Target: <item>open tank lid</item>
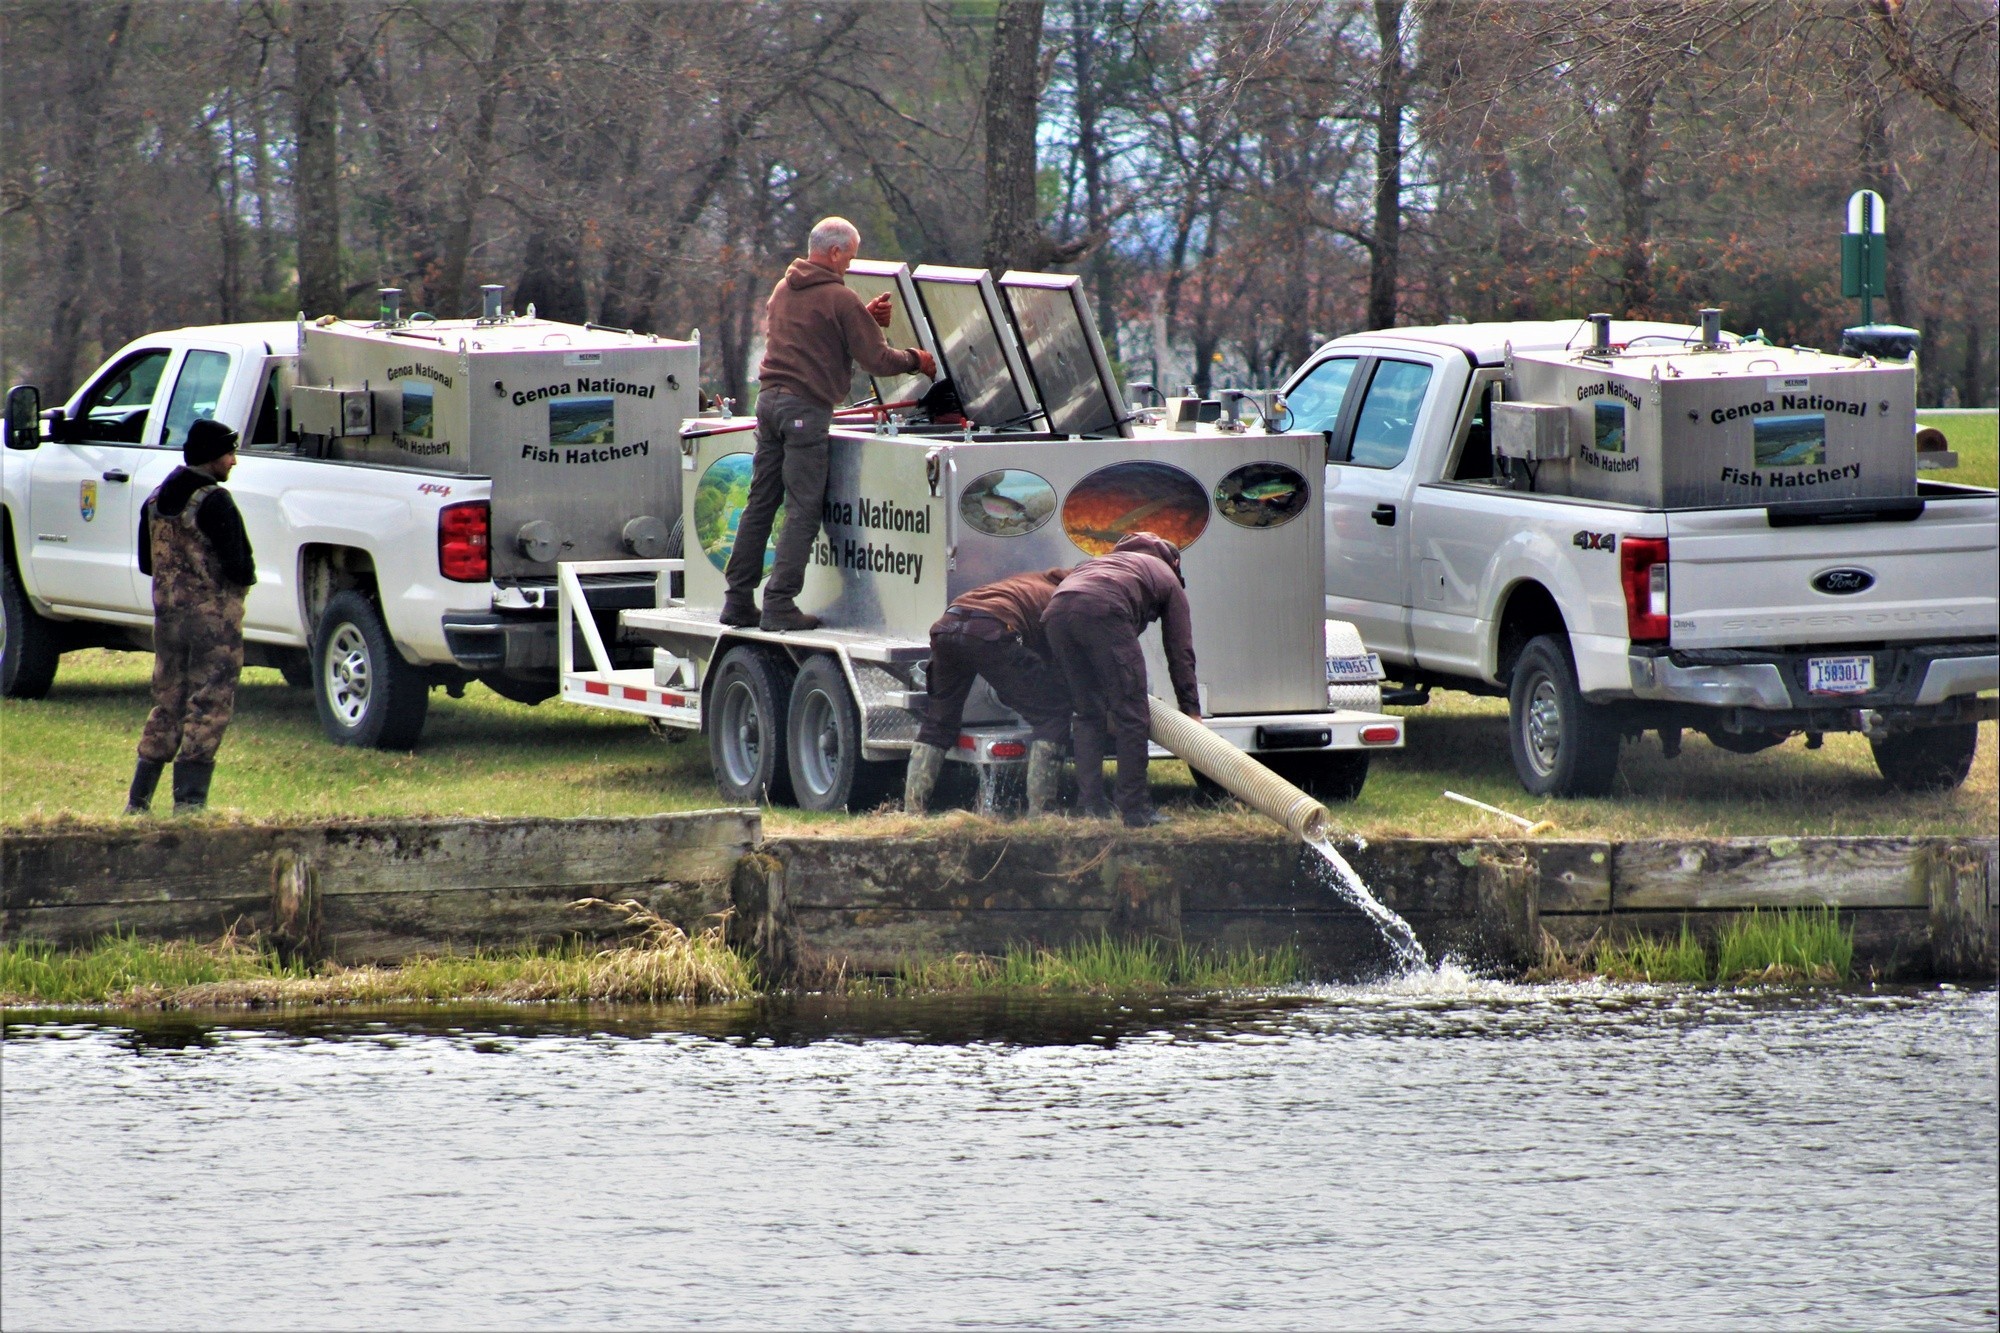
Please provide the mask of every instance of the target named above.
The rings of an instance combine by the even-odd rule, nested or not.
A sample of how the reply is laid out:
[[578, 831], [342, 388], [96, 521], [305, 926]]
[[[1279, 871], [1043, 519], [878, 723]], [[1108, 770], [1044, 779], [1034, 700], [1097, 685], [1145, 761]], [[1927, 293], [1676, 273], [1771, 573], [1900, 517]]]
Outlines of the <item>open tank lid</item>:
[[1130, 436], [1129, 412], [1076, 275], [1008, 271], [998, 284], [1022, 341], [1023, 353], [1052, 430], [1070, 434]]
[[[904, 262], [855, 259], [845, 275], [845, 283], [866, 302], [885, 292], [892, 297], [891, 320], [884, 333], [892, 347], [919, 347], [939, 357], [937, 338], [921, 307], [908, 265]], [[878, 401], [883, 404], [920, 400], [933, 383], [918, 373], [868, 377]]]
[[912, 275], [922, 306], [936, 337], [941, 372], [953, 382], [968, 420], [989, 429], [1019, 425], [1041, 414], [1039, 399], [1016, 347], [1011, 327], [990, 273], [985, 270], [921, 264]]

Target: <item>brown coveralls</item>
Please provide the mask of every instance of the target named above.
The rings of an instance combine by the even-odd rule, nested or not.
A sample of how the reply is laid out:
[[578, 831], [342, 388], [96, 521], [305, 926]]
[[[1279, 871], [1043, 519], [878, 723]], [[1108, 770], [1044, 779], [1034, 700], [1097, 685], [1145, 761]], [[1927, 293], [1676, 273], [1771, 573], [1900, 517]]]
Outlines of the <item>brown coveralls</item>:
[[[137, 752], [141, 759], [190, 765], [212, 763], [233, 713], [234, 695], [243, 660], [244, 593], [256, 574], [233, 502], [217, 483], [181, 467], [145, 502], [141, 570], [153, 576], [155, 662], [152, 685], [155, 704], [145, 724]], [[204, 527], [200, 511], [213, 503], [227, 508], [208, 522], [233, 537], [227, 559]], [[183, 501], [173, 513], [163, 512], [176, 499]]]
[[1049, 642], [1069, 688], [1073, 710], [1073, 740], [1080, 804], [1089, 811], [1104, 805], [1102, 771], [1107, 725], [1115, 741], [1117, 764], [1115, 802], [1127, 823], [1143, 822], [1151, 813], [1147, 776], [1150, 723], [1147, 671], [1138, 635], [1155, 619], [1162, 621], [1162, 636], [1178, 707], [1193, 716], [1199, 711], [1190, 611], [1186, 595], [1170, 562], [1174, 548], [1149, 532], [1123, 537], [1112, 553], [1080, 564], [1054, 593], [1043, 619]]
[[1041, 617], [1068, 570], [1052, 569], [994, 581], [959, 596], [931, 628], [927, 716], [916, 742], [949, 750], [957, 742], [964, 706], [976, 678], [984, 676], [1001, 702], [1021, 715], [1034, 729], [1034, 739], [1061, 745], [1069, 733], [1070, 703], [1059, 670], [1053, 665]]
[[767, 302], [767, 350], [760, 368], [757, 443], [750, 486], [726, 570], [725, 618], [751, 614], [755, 587], [764, 577], [764, 551], [780, 503], [787, 513], [765, 589], [764, 612], [792, 612], [814, 540], [819, 531], [828, 474], [827, 441], [833, 406], [848, 395], [854, 362], [873, 375], [915, 371], [919, 360], [914, 350], [890, 348], [862, 300], [832, 270], [804, 259], [795, 259]]

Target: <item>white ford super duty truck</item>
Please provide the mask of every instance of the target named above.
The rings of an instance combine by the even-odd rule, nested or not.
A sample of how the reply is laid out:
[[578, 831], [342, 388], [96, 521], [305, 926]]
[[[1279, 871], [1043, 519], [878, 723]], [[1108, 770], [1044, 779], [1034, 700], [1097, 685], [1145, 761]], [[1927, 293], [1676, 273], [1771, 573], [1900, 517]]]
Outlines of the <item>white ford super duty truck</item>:
[[[43, 412], [32, 386], [9, 393], [4, 461], [4, 572], [0, 572], [0, 693], [35, 698], [49, 690], [64, 651], [87, 646], [151, 647], [151, 580], [137, 569], [138, 508], [178, 463], [189, 424], [208, 416], [239, 431], [238, 466], [229, 483], [254, 550], [259, 578], [244, 600], [246, 662], [278, 667], [292, 684], [313, 689], [323, 729], [337, 743], [407, 749], [420, 734], [431, 689], [482, 680], [506, 696], [532, 703], [556, 692], [555, 561], [670, 555], [679, 513], [679, 420], [695, 414], [699, 344], [504, 315], [491, 300], [485, 320], [403, 319], [390, 309], [377, 324], [330, 320], [185, 328], [144, 336], [120, 350], [62, 406]], [[617, 610], [653, 603], [651, 580], [611, 580], [586, 590], [615, 643]]]
[[1839, 730], [1865, 733], [1884, 777], [1899, 789], [1938, 789], [1963, 782], [2000, 679], [1996, 590], [2000, 500], [1989, 490], [1917, 480], [1913, 363], [1858, 350], [1850, 357], [1752, 344], [1722, 334], [1710, 313], [1701, 328], [1608, 320], [1406, 328], [1347, 336], [1323, 346], [1283, 388], [1290, 427], [1326, 433], [1326, 616], [1354, 623], [1408, 703], [1438, 686], [1507, 696], [1513, 764], [1534, 794], [1601, 795], [1613, 785], [1621, 742], [1653, 729], [1671, 756], [1689, 728], [1739, 754]]

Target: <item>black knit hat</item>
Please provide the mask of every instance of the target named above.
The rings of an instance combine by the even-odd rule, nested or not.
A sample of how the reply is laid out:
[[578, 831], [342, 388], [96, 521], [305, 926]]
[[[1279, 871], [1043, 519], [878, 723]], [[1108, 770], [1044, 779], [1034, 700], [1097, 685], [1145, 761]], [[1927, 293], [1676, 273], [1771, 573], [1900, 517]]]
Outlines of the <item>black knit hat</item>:
[[235, 431], [219, 422], [204, 418], [191, 423], [183, 450], [185, 464], [192, 467], [204, 465], [235, 451], [239, 438]]

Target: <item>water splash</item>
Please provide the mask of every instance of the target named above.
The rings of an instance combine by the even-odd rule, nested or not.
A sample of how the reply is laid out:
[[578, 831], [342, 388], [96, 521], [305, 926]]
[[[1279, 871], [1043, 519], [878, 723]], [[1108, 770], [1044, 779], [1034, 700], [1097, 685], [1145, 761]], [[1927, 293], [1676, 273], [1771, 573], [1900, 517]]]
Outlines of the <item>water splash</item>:
[[1393, 951], [1399, 972], [1406, 973], [1430, 970], [1427, 955], [1408, 923], [1398, 914], [1377, 900], [1343, 856], [1324, 838], [1308, 839], [1305, 845], [1318, 854], [1326, 871], [1320, 878], [1374, 921]]

